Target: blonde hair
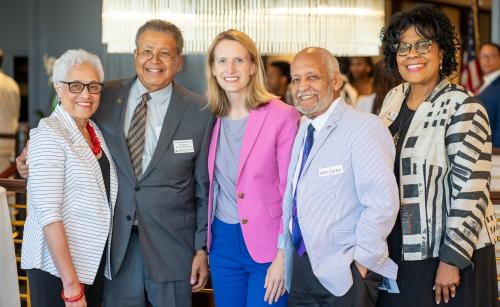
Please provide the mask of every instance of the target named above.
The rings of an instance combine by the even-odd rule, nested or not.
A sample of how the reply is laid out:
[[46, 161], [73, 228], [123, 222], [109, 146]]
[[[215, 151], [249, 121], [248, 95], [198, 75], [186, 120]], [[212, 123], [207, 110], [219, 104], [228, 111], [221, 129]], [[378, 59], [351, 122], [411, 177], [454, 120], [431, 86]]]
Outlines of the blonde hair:
[[273, 95], [267, 90], [265, 85], [264, 68], [260, 55], [253, 40], [246, 34], [235, 29], [231, 29], [218, 34], [210, 45], [208, 52], [206, 74], [207, 72], [208, 96], [208, 106], [215, 116], [221, 117], [225, 116], [229, 113], [230, 107], [229, 101], [225, 92], [218, 83], [216, 78], [212, 72], [214, 61], [214, 52], [217, 45], [224, 40], [233, 40], [242, 44], [247, 50], [250, 56], [251, 60], [255, 65], [255, 72], [250, 78], [247, 88], [246, 99], [246, 105], [249, 110], [255, 109], [261, 105], [266, 103], [270, 100], [278, 97]]

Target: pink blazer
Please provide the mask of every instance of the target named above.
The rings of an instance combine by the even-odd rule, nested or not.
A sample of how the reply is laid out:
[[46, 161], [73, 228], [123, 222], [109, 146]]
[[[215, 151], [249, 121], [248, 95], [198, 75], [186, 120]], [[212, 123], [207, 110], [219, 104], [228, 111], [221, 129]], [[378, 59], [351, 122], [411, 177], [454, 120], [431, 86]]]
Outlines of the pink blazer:
[[[272, 262], [277, 251], [278, 236], [282, 234], [282, 201], [286, 186], [288, 167], [290, 160], [293, 143], [298, 128], [299, 114], [294, 108], [279, 100], [272, 100], [268, 103], [250, 112], [243, 138], [241, 147], [236, 185], [236, 196], [241, 228], [246, 245], [253, 260], [260, 263]], [[218, 118], [213, 129], [208, 159], [208, 167], [210, 183], [208, 213], [208, 230], [207, 247], [210, 252], [211, 236], [211, 226], [214, 206], [213, 201], [213, 186], [215, 162], [220, 126], [220, 118]]]

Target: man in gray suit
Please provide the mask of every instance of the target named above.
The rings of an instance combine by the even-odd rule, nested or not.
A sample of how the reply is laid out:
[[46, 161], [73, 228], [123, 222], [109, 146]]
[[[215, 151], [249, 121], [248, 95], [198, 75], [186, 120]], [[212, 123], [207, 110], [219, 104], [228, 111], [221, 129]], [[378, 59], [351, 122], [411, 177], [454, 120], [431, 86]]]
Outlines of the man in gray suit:
[[[183, 36], [174, 24], [160, 20], [150, 20], [140, 27], [136, 36], [135, 65], [137, 76], [131, 79], [111, 81], [105, 84], [94, 120], [99, 125], [117, 168], [119, 186], [113, 222], [110, 259], [112, 280], [105, 280], [104, 305], [109, 307], [172, 306], [191, 306], [191, 292], [199, 291], [205, 286], [208, 275], [207, 255], [205, 251], [208, 213], [208, 150], [214, 117], [205, 107], [207, 102], [201, 97], [183, 88], [173, 80], [182, 65]], [[16, 159], [20, 173], [28, 176], [23, 155]]]
[[293, 148], [283, 206], [283, 245], [278, 247], [285, 249], [285, 284], [290, 293], [289, 306], [375, 306], [380, 282], [383, 276], [395, 280], [397, 271], [397, 265], [388, 258], [386, 239], [394, 224], [399, 206], [397, 186], [393, 170], [395, 149], [389, 132], [377, 117], [354, 109], [343, 101], [339, 93], [342, 82], [337, 60], [327, 50], [320, 48], [307, 48], [297, 54], [291, 66], [292, 88], [292, 98], [297, 109], [304, 114]]
[[150, 20], [139, 29], [136, 36], [135, 65], [137, 77], [126, 80], [111, 81], [105, 84], [100, 106], [94, 118], [102, 131], [117, 167], [119, 183], [119, 191], [113, 221], [111, 256], [112, 280], [105, 283], [104, 306], [146, 306], [148, 301], [154, 306], [191, 306], [191, 291], [197, 291], [204, 287], [208, 273], [207, 256], [204, 248], [206, 244], [208, 189], [208, 175], [207, 160], [213, 120], [213, 116], [205, 107], [206, 103], [203, 98], [183, 88], [173, 80], [182, 65], [183, 36], [174, 24], [159, 20]]

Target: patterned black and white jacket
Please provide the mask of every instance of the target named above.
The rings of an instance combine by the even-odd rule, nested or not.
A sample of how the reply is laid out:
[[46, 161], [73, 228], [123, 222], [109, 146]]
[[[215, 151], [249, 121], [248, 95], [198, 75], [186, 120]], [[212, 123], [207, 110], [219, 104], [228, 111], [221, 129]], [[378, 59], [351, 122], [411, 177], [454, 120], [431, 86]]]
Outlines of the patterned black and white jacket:
[[[455, 265], [462, 269], [471, 265], [470, 258], [475, 250], [496, 242], [497, 229], [494, 209], [489, 194], [492, 149], [491, 134], [487, 113], [482, 103], [463, 88], [444, 79], [435, 88], [427, 101], [423, 102], [416, 111], [403, 144], [400, 160], [400, 194], [401, 206], [400, 211], [403, 239], [403, 260], [420, 260], [439, 257], [441, 261]], [[407, 82], [392, 89], [386, 96], [380, 115], [387, 127], [395, 120], [410, 88]]]

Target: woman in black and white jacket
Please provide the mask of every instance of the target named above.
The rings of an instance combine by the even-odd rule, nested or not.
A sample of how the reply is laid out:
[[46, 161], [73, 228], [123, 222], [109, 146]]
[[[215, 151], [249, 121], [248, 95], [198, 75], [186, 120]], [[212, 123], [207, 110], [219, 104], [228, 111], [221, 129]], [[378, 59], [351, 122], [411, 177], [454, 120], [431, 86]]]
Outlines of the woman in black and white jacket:
[[392, 133], [396, 149], [395, 174], [399, 184], [401, 205], [398, 219], [392, 233], [388, 236], [389, 255], [398, 265], [398, 278], [399, 294], [380, 293], [378, 306], [427, 307], [444, 301], [450, 306], [497, 306], [496, 268], [494, 247], [497, 233], [494, 209], [489, 194], [489, 187], [491, 164], [491, 133], [486, 111], [482, 103], [460, 86], [450, 83], [447, 79], [457, 68], [458, 41], [448, 18], [434, 7], [422, 6], [409, 11], [394, 15], [388, 27], [383, 33], [383, 46], [386, 66], [392, 73], [399, 74], [407, 82], [392, 89], [386, 97], [380, 115]]
[[117, 179], [113, 161], [97, 126], [89, 119], [97, 109], [103, 85], [103, 69], [98, 57], [83, 50], [69, 50], [56, 60], [52, 78], [60, 103], [49, 117], [42, 119], [37, 127], [30, 132], [30, 143], [28, 153], [29, 172], [28, 187], [28, 214], [25, 226], [21, 266], [28, 271], [32, 307], [77, 306], [101, 306], [104, 274], [109, 278], [109, 263], [105, 263], [106, 256], [109, 252], [113, 211], [117, 190]]

